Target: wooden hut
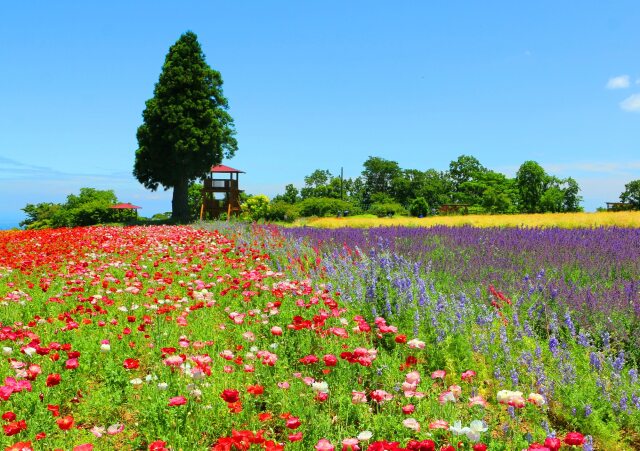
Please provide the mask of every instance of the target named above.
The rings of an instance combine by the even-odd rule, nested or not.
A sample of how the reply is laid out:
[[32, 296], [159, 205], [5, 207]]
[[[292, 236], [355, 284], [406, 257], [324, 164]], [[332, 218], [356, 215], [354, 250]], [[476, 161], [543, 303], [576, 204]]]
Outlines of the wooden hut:
[[[222, 213], [226, 213], [228, 218], [233, 214], [237, 216], [241, 212], [240, 199], [240, 192], [238, 183], [239, 177], [239, 173], [244, 173], [244, 171], [238, 170], [225, 165], [218, 165], [212, 167], [208, 176], [204, 179], [204, 183], [202, 191], [202, 203], [200, 213], [200, 219], [218, 219]], [[229, 174], [229, 178], [223, 178], [225, 174]]]

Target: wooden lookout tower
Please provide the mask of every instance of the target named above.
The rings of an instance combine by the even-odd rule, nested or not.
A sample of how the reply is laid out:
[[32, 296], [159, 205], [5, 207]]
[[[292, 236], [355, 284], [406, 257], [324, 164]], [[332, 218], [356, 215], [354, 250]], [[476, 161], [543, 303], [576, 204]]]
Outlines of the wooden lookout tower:
[[[222, 213], [226, 213], [228, 218], [233, 214], [237, 215], [241, 212], [240, 199], [240, 195], [241, 191], [238, 186], [239, 173], [245, 172], [223, 165], [212, 166], [209, 176], [204, 179], [204, 185], [202, 191], [202, 203], [200, 213], [200, 219], [217, 219]], [[222, 178], [224, 174], [229, 174], [229, 178]]]

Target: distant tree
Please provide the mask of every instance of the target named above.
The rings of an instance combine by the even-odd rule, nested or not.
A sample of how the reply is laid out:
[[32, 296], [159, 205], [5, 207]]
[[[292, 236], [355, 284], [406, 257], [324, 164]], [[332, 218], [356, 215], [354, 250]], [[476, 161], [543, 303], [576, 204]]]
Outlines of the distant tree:
[[631, 208], [636, 209], [636, 210], [640, 209], [640, 179], [629, 182], [625, 186], [625, 191], [621, 192], [620, 198], [621, 202], [625, 202], [630, 204]]
[[539, 212], [549, 212], [556, 213], [564, 211], [563, 208], [564, 194], [563, 190], [556, 186], [551, 186], [545, 190], [540, 199], [539, 206]]
[[243, 213], [247, 214], [252, 220], [256, 221], [260, 219], [263, 219], [267, 216], [269, 207], [269, 199], [266, 195], [260, 194], [258, 195], [250, 196], [242, 205]]
[[194, 220], [199, 219], [202, 202], [202, 194], [203, 184], [201, 183], [193, 182], [189, 184], [188, 192], [189, 220]]
[[526, 161], [520, 167], [516, 175], [516, 184], [519, 192], [520, 206], [521, 211], [528, 213], [532, 213], [539, 212], [541, 207], [541, 199], [546, 187], [545, 185], [548, 181], [548, 176], [542, 167], [536, 161]]
[[448, 173], [453, 185], [453, 190], [458, 192], [463, 184], [477, 178], [478, 175], [486, 170], [480, 163], [479, 160], [472, 156], [462, 155], [450, 163]]
[[563, 211], [568, 212], [578, 212], [583, 210], [580, 204], [582, 201], [582, 196], [579, 196], [580, 188], [576, 180], [570, 177], [564, 180], [565, 187], [563, 191]]
[[22, 209], [28, 217], [19, 223], [20, 227], [27, 229], [41, 229], [54, 227], [54, 219], [57, 213], [62, 207], [62, 205], [53, 203], [40, 203], [36, 204], [28, 204]]
[[223, 155], [228, 158], [232, 157], [237, 149], [233, 120], [227, 111], [228, 103], [222, 92], [222, 76], [207, 64], [196, 35], [188, 31], [170, 48], [152, 98], [147, 101], [143, 116], [143, 124], [138, 128], [137, 135], [139, 147], [136, 152], [133, 174], [146, 188], [154, 191], [161, 185], [166, 189], [173, 188], [172, 209], [172, 219], [186, 221], [190, 218], [188, 189], [190, 182], [203, 178], [209, 168], [221, 162]]
[[295, 188], [293, 184], [289, 184], [285, 186], [285, 192], [282, 196], [282, 200], [287, 203], [291, 204], [295, 204], [298, 200], [299, 194], [299, 192], [297, 188]]
[[370, 157], [363, 165], [364, 169], [362, 173], [364, 184], [364, 194], [363, 199], [364, 203], [370, 203], [372, 195], [379, 193], [386, 194], [392, 197], [393, 193], [393, 180], [401, 176], [402, 172], [397, 162], [388, 160], [378, 157]]
[[81, 188], [78, 195], [72, 194], [68, 195], [66, 203], [58, 210], [53, 219], [53, 225], [56, 227], [64, 227], [85, 226], [109, 222], [113, 219], [113, 210], [109, 208], [118, 202], [117, 198], [113, 190], [99, 190], [92, 188]]
[[419, 197], [414, 199], [410, 202], [409, 211], [412, 216], [421, 217], [427, 216], [429, 214], [430, 208], [424, 197]]

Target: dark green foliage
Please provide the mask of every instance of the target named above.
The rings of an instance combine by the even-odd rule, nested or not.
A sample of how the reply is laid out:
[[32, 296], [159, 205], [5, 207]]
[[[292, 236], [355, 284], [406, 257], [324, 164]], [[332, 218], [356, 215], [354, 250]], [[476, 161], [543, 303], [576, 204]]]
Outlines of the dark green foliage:
[[202, 202], [202, 192], [203, 184], [199, 183], [190, 183], [188, 190], [188, 195], [189, 217], [190, 220], [194, 220], [199, 219]]
[[336, 216], [344, 214], [347, 210], [350, 214], [354, 214], [357, 207], [348, 202], [332, 198], [306, 198], [298, 204], [300, 215], [305, 217], [314, 216], [322, 217], [327, 216]]
[[59, 204], [49, 203], [41, 203], [37, 204], [28, 204], [22, 209], [28, 217], [19, 223], [20, 227], [24, 227], [26, 229], [41, 229], [54, 227], [54, 218], [59, 209], [63, 206]]
[[400, 204], [395, 202], [388, 203], [376, 203], [372, 204], [368, 212], [379, 217], [383, 217], [401, 215], [406, 215], [407, 213], [406, 209]]
[[[81, 188], [79, 195], [70, 194], [64, 204], [42, 203], [34, 205], [29, 203], [23, 210], [27, 215], [27, 219], [21, 222], [21, 226], [27, 229], [38, 229], [47, 228], [85, 226], [111, 222], [119, 220], [128, 214], [133, 216], [135, 213], [114, 210], [109, 207], [117, 203], [117, 198], [112, 190], [99, 190], [92, 188]], [[130, 219], [127, 215], [126, 219]]]
[[[573, 178], [561, 179], [548, 175], [540, 165], [533, 161], [527, 161], [520, 168], [517, 178], [510, 178], [501, 173], [485, 168], [475, 157], [462, 155], [450, 163], [447, 173], [431, 169], [423, 171], [415, 169], [401, 169], [397, 162], [371, 156], [365, 163], [361, 178], [340, 180], [339, 176], [334, 178], [329, 171], [318, 169], [305, 178], [305, 185], [301, 190], [301, 199], [316, 198], [341, 198], [365, 211], [384, 215], [381, 205], [400, 204], [404, 209], [411, 210], [414, 199], [423, 198], [430, 210], [438, 211], [443, 204], [468, 204], [464, 211], [473, 214], [506, 214], [522, 212], [570, 212], [581, 211], [582, 198], [579, 194], [580, 188]], [[294, 204], [299, 201], [297, 189], [289, 183], [285, 194], [277, 196], [273, 199]], [[403, 211], [393, 209], [393, 214], [404, 214]], [[377, 204], [375, 211], [370, 210]]]
[[133, 174], [146, 188], [154, 191], [161, 185], [166, 189], [173, 188], [172, 218], [181, 221], [188, 220], [190, 216], [188, 187], [190, 183], [204, 176], [212, 165], [219, 164], [223, 157], [231, 158], [237, 149], [233, 120], [227, 111], [228, 103], [222, 92], [222, 76], [206, 64], [204, 55], [194, 33], [186, 32], [169, 50], [158, 82], [155, 86], [153, 98], [148, 100], [143, 115], [143, 124], [138, 128], [137, 135], [139, 147], [136, 152]]
[[637, 210], [640, 209], [640, 180], [635, 180], [630, 182], [625, 185], [625, 191], [621, 193], [620, 198], [621, 202], [629, 203], [632, 208]]
[[429, 206], [426, 200], [422, 196], [412, 200], [409, 207], [409, 211], [412, 216], [421, 217], [427, 216], [429, 214], [430, 210]]
[[527, 213], [536, 213], [541, 211], [541, 200], [545, 190], [545, 185], [548, 176], [542, 167], [534, 161], [526, 161], [520, 167], [516, 176], [516, 183], [519, 191], [521, 211]]
[[397, 162], [383, 159], [378, 157], [370, 157], [363, 165], [364, 169], [362, 175], [364, 182], [364, 203], [368, 204], [372, 203], [371, 196], [377, 193], [387, 194], [393, 196], [393, 180], [402, 176], [402, 171]]
[[265, 219], [269, 221], [292, 222], [300, 217], [300, 215], [297, 206], [287, 202], [281, 201], [275, 201], [270, 203], [268, 210], [266, 214]]

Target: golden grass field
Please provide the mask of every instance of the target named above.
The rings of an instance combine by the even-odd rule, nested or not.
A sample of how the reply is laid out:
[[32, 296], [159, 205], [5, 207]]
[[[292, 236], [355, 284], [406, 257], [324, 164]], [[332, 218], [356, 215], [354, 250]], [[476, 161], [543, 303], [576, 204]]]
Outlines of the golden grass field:
[[368, 215], [340, 218], [333, 217], [304, 219], [294, 225], [304, 225], [312, 227], [328, 228], [349, 227], [362, 228], [391, 226], [428, 227], [439, 225], [452, 226], [499, 227], [546, 227], [579, 228], [606, 227], [612, 226], [625, 227], [640, 227], [640, 211], [625, 211], [623, 212], [567, 213], [526, 214], [504, 215], [471, 215], [437, 216], [423, 218], [407, 217], [380, 218]]

